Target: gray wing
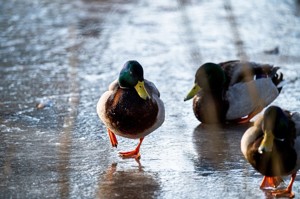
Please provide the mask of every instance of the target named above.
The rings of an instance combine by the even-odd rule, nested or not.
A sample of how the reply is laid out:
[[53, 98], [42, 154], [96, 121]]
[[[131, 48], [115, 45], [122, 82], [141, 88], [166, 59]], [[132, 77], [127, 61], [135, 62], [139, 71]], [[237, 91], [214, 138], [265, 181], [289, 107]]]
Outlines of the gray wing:
[[159, 97], [160, 97], [160, 93], [159, 91], [154, 84], [154, 83], [145, 79], [144, 82], [145, 80], [145, 86], [150, 95], [151, 96], [155, 95]]
[[227, 112], [226, 118], [229, 120], [240, 118], [246, 116], [258, 108], [263, 108], [269, 105], [273, 101], [274, 101], [279, 94], [277, 87], [275, 86], [270, 78], [264, 78], [260, 79], [247, 82], [239, 83], [229, 87], [228, 91], [226, 94], [227, 99], [229, 103], [229, 108]]

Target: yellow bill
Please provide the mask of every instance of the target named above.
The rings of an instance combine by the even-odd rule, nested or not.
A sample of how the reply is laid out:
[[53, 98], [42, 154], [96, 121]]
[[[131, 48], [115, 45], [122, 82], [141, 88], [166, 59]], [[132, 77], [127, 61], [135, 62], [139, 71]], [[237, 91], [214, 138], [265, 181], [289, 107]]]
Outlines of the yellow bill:
[[137, 81], [139, 82], [135, 85], [135, 89], [140, 97], [145, 100], [148, 98], [150, 99], [151, 98], [146, 89], [144, 85], [144, 81]]
[[267, 152], [271, 152], [273, 147], [274, 140], [274, 136], [272, 132], [268, 131], [265, 131], [264, 133], [264, 137], [258, 149], [258, 152], [262, 154], [262, 153]]
[[197, 85], [196, 82], [194, 86], [184, 99], [184, 101], [186, 101], [193, 98], [201, 89], [199, 85], [198, 87], [198, 83]]

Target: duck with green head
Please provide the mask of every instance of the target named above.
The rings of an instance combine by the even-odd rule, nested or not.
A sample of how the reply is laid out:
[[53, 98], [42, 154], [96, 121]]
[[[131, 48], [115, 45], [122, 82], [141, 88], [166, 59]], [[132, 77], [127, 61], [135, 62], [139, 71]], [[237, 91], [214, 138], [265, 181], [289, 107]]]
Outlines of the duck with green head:
[[[296, 112], [292, 113], [284, 110], [277, 106], [270, 106], [265, 110], [264, 114], [259, 116], [252, 127], [249, 128], [244, 134], [241, 140], [241, 150], [244, 156], [253, 167], [264, 176], [263, 180], [260, 187], [262, 189], [267, 189], [274, 188], [271, 192], [272, 196], [287, 197], [294, 197], [294, 193], [292, 192], [292, 188], [297, 172], [300, 168], [300, 114]], [[291, 175], [291, 179], [289, 184], [286, 189], [275, 190], [282, 181], [281, 176], [285, 176], [287, 175]]]
[[113, 147], [117, 147], [118, 143], [115, 134], [124, 137], [132, 139], [139, 139], [140, 141], [135, 150], [127, 152], [119, 152], [120, 156], [124, 158], [139, 158], [140, 156], [139, 150], [145, 136], [146, 136], [161, 126], [164, 121], [165, 114], [164, 105], [160, 98], [160, 93], [153, 83], [144, 79], [142, 66], [136, 61], [132, 60], [126, 62], [120, 72], [118, 79], [114, 81], [110, 84], [109, 89], [100, 98], [97, 105], [97, 111], [98, 115], [105, 125], [106, 125], [110, 140]]
[[279, 94], [281, 90], [280, 82], [282, 82], [283, 78], [282, 74], [277, 74], [278, 67], [274, 67], [268, 64], [261, 64], [250, 62], [235, 60], [237, 61], [228, 61], [217, 64], [213, 63], [206, 63], [199, 67], [195, 76], [195, 84], [184, 100], [185, 101], [193, 98], [193, 110], [196, 117], [201, 123], [224, 123], [228, 122], [237, 123], [243, 123], [248, 122], [265, 107], [271, 103]]

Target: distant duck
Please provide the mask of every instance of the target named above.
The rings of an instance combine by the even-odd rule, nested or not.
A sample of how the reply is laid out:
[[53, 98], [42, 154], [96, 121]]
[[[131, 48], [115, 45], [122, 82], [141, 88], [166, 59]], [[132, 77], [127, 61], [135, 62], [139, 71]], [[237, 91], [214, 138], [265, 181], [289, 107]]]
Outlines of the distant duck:
[[244, 123], [248, 122], [258, 113], [275, 99], [279, 94], [282, 88], [279, 83], [283, 81], [283, 75], [277, 73], [278, 68], [268, 64], [260, 64], [252, 62], [234, 60], [236, 61], [228, 61], [217, 64], [213, 63], [206, 63], [199, 67], [195, 76], [195, 84], [184, 100], [185, 101], [193, 98], [193, 110], [196, 117], [201, 123], [225, 123], [229, 122], [236, 123]]
[[275, 190], [271, 191], [272, 196], [287, 197], [294, 197], [294, 193], [292, 192], [292, 188], [297, 172], [300, 168], [300, 113], [293, 113], [283, 110], [279, 107], [275, 106], [270, 106], [265, 111], [263, 115], [255, 121], [254, 125], [247, 130], [243, 136], [241, 142], [241, 151], [250, 164], [260, 173], [265, 176], [261, 184], [261, 189], [266, 189], [271, 187], [276, 188], [282, 180], [281, 176], [291, 175], [291, 179], [287, 188], [283, 190]]
[[140, 139], [139, 143], [135, 150], [127, 152], [119, 152], [120, 156], [124, 158], [140, 158], [139, 150], [145, 136], [146, 136], [155, 130], [163, 124], [165, 116], [165, 112], [164, 105], [160, 98], [160, 93], [153, 83], [144, 79], [142, 66], [136, 61], [131, 60], [125, 63], [119, 75], [118, 79], [111, 83], [108, 90], [100, 98], [97, 105], [97, 111], [98, 115], [105, 125], [106, 125], [110, 140], [113, 147], [117, 147], [118, 143], [115, 134], [124, 137], [132, 139]]

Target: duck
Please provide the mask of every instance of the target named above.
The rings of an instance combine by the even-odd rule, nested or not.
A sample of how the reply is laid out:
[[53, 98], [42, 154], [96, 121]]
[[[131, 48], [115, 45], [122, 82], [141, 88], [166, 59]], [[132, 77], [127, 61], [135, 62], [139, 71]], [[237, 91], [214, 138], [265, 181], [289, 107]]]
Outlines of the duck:
[[283, 83], [283, 74], [277, 72], [280, 67], [275, 67], [269, 64], [264, 64], [247, 61], [235, 60], [217, 63], [210, 62], [205, 63], [198, 68], [195, 75], [194, 85], [184, 99], [186, 101], [193, 98], [193, 110], [196, 117], [200, 122], [206, 124], [229, 123], [248, 123], [252, 118], [266, 107], [277, 98], [282, 88]]
[[117, 147], [118, 143], [116, 135], [131, 139], [139, 139], [139, 142], [137, 146], [133, 151], [121, 152], [118, 154], [123, 158], [131, 158], [140, 159], [140, 147], [145, 137], [158, 128], [163, 124], [165, 117], [164, 103], [160, 98], [160, 93], [153, 82], [144, 79], [144, 72], [143, 68], [139, 62], [135, 60], [129, 60], [124, 65], [119, 74], [118, 78], [110, 84], [107, 91], [102, 94], [97, 104], [97, 113], [101, 121], [105, 124], [112, 147]]
[[[292, 112], [282, 109], [281, 107], [272, 105], [265, 109], [264, 114], [260, 114], [254, 123], [253, 126], [249, 127], [243, 135], [241, 141], [241, 150], [246, 160], [250, 163], [253, 168], [264, 176], [260, 186], [261, 189], [268, 190], [271, 188], [271, 195], [278, 197], [287, 197], [292, 198], [296, 195], [292, 191], [292, 187], [295, 180], [297, 171], [300, 169], [300, 114], [297, 112]], [[292, 176], [288, 185], [285, 189], [276, 189], [282, 181], [282, 177], [290, 175]]]

